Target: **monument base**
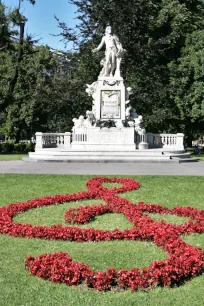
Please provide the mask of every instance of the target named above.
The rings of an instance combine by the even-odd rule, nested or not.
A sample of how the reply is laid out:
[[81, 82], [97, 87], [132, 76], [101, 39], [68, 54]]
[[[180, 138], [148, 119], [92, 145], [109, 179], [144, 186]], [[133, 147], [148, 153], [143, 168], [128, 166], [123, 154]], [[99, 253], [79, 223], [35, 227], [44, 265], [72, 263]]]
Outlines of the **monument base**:
[[121, 151], [125, 152], [134, 151], [136, 150], [136, 144], [113, 144], [105, 143], [101, 144], [95, 143], [78, 143], [80, 142], [74, 143], [74, 141], [71, 145], [71, 149], [74, 150], [95, 151], [99, 151], [103, 152], [104, 151], [110, 151], [108, 152], [115, 151]]
[[[105, 128], [91, 127], [86, 129], [76, 129], [76, 133], [40, 133], [36, 133], [36, 145], [35, 152], [29, 153], [29, 161], [44, 162], [64, 162], [101, 163], [125, 163], [148, 162], [154, 162], [161, 163], [165, 162], [172, 163], [177, 163], [195, 161], [195, 159], [190, 158], [190, 154], [186, 153], [184, 149], [181, 145], [181, 134], [148, 134], [147, 137], [148, 143], [141, 141], [137, 143], [137, 138], [133, 127], [119, 129], [114, 127], [110, 128]], [[162, 148], [165, 144], [166, 148]], [[153, 145], [158, 147], [153, 148]], [[148, 149], [145, 148], [149, 145]]]
[[71, 143], [71, 149], [76, 150], [85, 150], [108, 151], [117, 150], [124, 151], [133, 151], [136, 149], [135, 138], [135, 132], [133, 127], [119, 129], [114, 127], [110, 128], [104, 128], [100, 129], [99, 127], [89, 127], [82, 133], [83, 130], [81, 129], [76, 130]]
[[41, 162], [56, 162], [79, 163], [142, 163], [175, 163], [190, 162], [197, 161], [196, 159], [190, 158], [190, 154], [184, 152], [184, 150], [175, 150], [159, 149], [137, 150], [121, 151], [123, 150], [104, 150], [101, 146], [101, 151], [93, 149], [92, 150], [84, 149], [84, 151], [82, 146], [80, 149], [76, 150], [70, 148], [69, 150], [57, 148], [44, 149], [29, 153], [29, 159], [26, 161]]

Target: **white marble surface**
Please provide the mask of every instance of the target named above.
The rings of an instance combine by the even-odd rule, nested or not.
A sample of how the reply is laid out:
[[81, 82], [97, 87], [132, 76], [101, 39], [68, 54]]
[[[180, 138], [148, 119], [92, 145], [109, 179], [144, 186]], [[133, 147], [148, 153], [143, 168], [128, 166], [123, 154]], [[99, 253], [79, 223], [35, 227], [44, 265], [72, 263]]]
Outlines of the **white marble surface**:
[[111, 77], [115, 76], [116, 77], [120, 77], [121, 72], [120, 71], [121, 61], [126, 51], [125, 48], [124, 50], [118, 36], [114, 34], [112, 34], [112, 28], [111, 26], [107, 26], [105, 31], [105, 35], [102, 38], [101, 42], [98, 47], [92, 50], [93, 53], [100, 51], [103, 47], [105, 44], [106, 49], [104, 58], [102, 58], [101, 63], [102, 69], [100, 73], [100, 76]]
[[115, 111], [114, 109], [113, 116], [111, 119], [116, 120], [125, 120], [125, 87], [122, 78], [108, 78], [100, 77], [98, 80], [97, 88], [96, 89], [95, 102], [96, 116], [96, 120], [101, 120], [105, 119], [102, 115], [102, 109], [101, 105], [103, 102], [103, 97], [104, 93], [111, 93], [108, 95], [112, 95], [115, 93], [119, 93], [120, 99], [119, 110], [120, 108], [119, 114], [118, 116], [114, 115]]

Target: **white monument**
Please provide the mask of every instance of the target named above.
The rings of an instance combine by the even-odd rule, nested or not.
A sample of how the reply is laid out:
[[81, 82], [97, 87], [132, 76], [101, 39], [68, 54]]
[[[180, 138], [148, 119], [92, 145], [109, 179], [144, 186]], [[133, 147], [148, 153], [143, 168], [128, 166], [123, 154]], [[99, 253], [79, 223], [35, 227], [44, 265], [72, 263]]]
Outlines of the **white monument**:
[[87, 86], [86, 91], [91, 98], [92, 96], [92, 111], [86, 111], [87, 119], [81, 116], [77, 119], [73, 120], [74, 124], [73, 131], [76, 135], [81, 133], [87, 134], [87, 139], [86, 144], [79, 144], [75, 136], [76, 141], [72, 141], [72, 149], [78, 149], [81, 147], [88, 149], [100, 149], [100, 146], [107, 150], [136, 150], [137, 138], [143, 137], [142, 145], [138, 145], [138, 149], [147, 149], [148, 145], [146, 141], [146, 134], [145, 129], [141, 127], [142, 121], [142, 116], [138, 116], [135, 110], [133, 112], [129, 97], [132, 95], [132, 91], [131, 87], [125, 88], [123, 79], [121, 76], [121, 62], [126, 51], [119, 40], [118, 36], [112, 34], [112, 28], [108, 26], [102, 39], [98, 47], [92, 50], [93, 54], [105, 46], [105, 55], [101, 62], [102, 69], [98, 78], [98, 80]]
[[41, 161], [90, 162], [136, 162], [140, 161], [173, 162], [182, 162], [190, 157], [185, 153], [183, 144], [184, 134], [159, 134], [147, 133], [143, 125], [143, 118], [141, 114], [137, 114], [136, 110], [132, 107], [131, 102], [132, 89], [129, 87], [125, 87], [123, 79], [121, 75], [121, 61], [126, 52], [121, 43], [116, 35], [112, 34], [112, 28], [108, 26], [99, 46], [93, 50], [93, 55], [105, 46], [105, 54], [100, 63], [102, 68], [97, 80], [90, 85], [87, 84], [86, 92], [92, 100], [92, 108], [79, 116], [79, 118], [73, 118], [73, 124], [72, 133], [68, 132], [62, 133], [36, 133], [36, 141], [35, 152], [29, 152], [29, 160]]

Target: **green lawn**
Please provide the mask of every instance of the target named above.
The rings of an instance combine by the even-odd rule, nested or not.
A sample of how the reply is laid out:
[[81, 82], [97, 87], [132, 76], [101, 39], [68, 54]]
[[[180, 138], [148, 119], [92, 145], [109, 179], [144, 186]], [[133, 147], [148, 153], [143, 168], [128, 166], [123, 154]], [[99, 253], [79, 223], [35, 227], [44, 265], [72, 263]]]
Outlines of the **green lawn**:
[[194, 154], [194, 148], [188, 148], [187, 151], [187, 153], [191, 153], [191, 157], [193, 158], [197, 158], [199, 162], [200, 161], [204, 161], [204, 150], [203, 152], [200, 148], [200, 153], [198, 154]]
[[[201, 154], [197, 155], [198, 160], [203, 161], [204, 161], [204, 154]], [[196, 155], [191, 155], [194, 157], [196, 157]]]
[[26, 154], [0, 154], [0, 161], [16, 160], [21, 160], [23, 156], [24, 157], [29, 156]]
[[[113, 292], [99, 292], [82, 287], [68, 287], [62, 284], [55, 284], [28, 274], [24, 267], [25, 257], [30, 254], [37, 256], [42, 254], [61, 251], [68, 252], [74, 260], [89, 264], [96, 272], [108, 267], [123, 268], [144, 267], [149, 265], [154, 260], [166, 258], [167, 254], [151, 242], [121, 241], [80, 243], [18, 238], [0, 235], [0, 306], [73, 306], [84, 305], [89, 306], [142, 305], [159, 306], [202, 305], [204, 296], [203, 292], [204, 282], [204, 276], [200, 276], [177, 288], [158, 288], [147, 292], [141, 291], [132, 293], [131, 291]], [[171, 208], [177, 205], [184, 206], [192, 206], [202, 210], [204, 206], [204, 177], [139, 176], [129, 176], [143, 184], [139, 190], [122, 194], [121, 197], [125, 197], [135, 203], [142, 200], [148, 203], [156, 203]], [[5, 174], [0, 176], [0, 206], [45, 195], [77, 192], [85, 189], [85, 182], [92, 176], [40, 175], [13, 175]], [[15, 217], [15, 221], [43, 225], [64, 224], [64, 214], [69, 207], [101, 203], [102, 201], [90, 200], [31, 210]], [[132, 226], [121, 214], [108, 214], [96, 217], [89, 225], [83, 225], [84, 228], [90, 226], [101, 229], [128, 228]], [[187, 243], [204, 248], [204, 234], [182, 237]], [[154, 214], [153, 218], [165, 220], [172, 223], [184, 223], [186, 218]]]
[[201, 153], [197, 155], [193, 153], [191, 153], [191, 157], [193, 158], [197, 158], [199, 162], [200, 161], [204, 161], [204, 154], [202, 153]]

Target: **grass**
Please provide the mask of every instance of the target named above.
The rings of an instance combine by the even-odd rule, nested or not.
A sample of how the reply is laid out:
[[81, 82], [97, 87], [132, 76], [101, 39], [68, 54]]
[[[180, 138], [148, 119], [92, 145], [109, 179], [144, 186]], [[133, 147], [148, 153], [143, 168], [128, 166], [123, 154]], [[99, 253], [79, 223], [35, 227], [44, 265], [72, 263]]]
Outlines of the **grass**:
[[159, 214], [147, 213], [147, 215], [153, 219], [153, 220], [161, 222], [162, 221], [164, 221], [168, 223], [177, 224], [184, 224], [187, 220], [188, 222], [189, 218], [176, 216], [172, 215], [164, 214]]
[[197, 154], [191, 153], [191, 157], [193, 158], [197, 158], [199, 162], [200, 161], [204, 161], [204, 154], [203, 153]]
[[[200, 276], [177, 288], [158, 288], [147, 292], [141, 291], [133, 293], [129, 291], [119, 292], [99, 292], [90, 290], [86, 288], [72, 287], [52, 283], [29, 275], [24, 268], [25, 257], [30, 254], [37, 256], [41, 254], [62, 251], [68, 252], [74, 260], [89, 264], [95, 272], [112, 266], [118, 269], [148, 266], [154, 260], [166, 258], [167, 254], [150, 242], [118, 241], [95, 243], [82, 243], [29, 239], [17, 238], [0, 235], [0, 306], [67, 306], [102, 306], [107, 305], [111, 306], [128, 305], [132, 306], [139, 305], [161, 306], [165, 305], [184, 306], [199, 306], [203, 304], [203, 297], [204, 276]], [[203, 191], [204, 185], [204, 177], [134, 176], [131, 177], [143, 184], [139, 190], [122, 194], [121, 197], [125, 197], [135, 203], [142, 200], [148, 203], [157, 203], [169, 208], [176, 206], [192, 206], [203, 210], [204, 195]], [[72, 193], [85, 189], [85, 182], [92, 176], [40, 175], [14, 175], [5, 174], [0, 176], [0, 206], [49, 194]], [[64, 224], [64, 213], [70, 207], [102, 203], [102, 201], [90, 200], [31, 210], [15, 217], [15, 221], [43, 225]], [[111, 230], [115, 228], [125, 229], [132, 226], [121, 214], [105, 214], [96, 218], [90, 223], [81, 227], [107, 228]], [[183, 237], [184, 241], [193, 245], [204, 248], [204, 234], [200, 235], [192, 235]], [[186, 220], [175, 216], [152, 214], [148, 214], [153, 218], [162, 219], [170, 223], [182, 223]]]
[[29, 156], [26, 154], [0, 154], [0, 161], [4, 161], [15, 160], [21, 160], [23, 156], [24, 157]]
[[199, 162], [200, 161], [204, 161], [204, 150], [201, 150], [200, 148], [200, 153], [198, 154], [194, 154], [194, 148], [188, 148], [187, 151], [188, 154], [189, 152], [192, 158], [197, 158]]
[[[201, 154], [197, 155], [198, 160], [200, 161], [204, 161], [204, 154]], [[194, 155], [195, 157], [197, 156], [195, 155]]]

